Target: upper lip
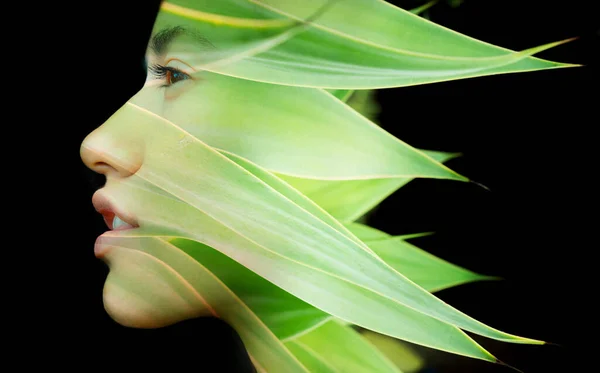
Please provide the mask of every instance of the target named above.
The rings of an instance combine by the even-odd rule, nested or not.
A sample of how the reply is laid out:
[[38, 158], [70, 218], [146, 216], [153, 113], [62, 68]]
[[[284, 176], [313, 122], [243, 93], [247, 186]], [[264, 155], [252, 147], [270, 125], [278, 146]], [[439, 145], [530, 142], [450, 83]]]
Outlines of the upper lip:
[[135, 218], [130, 214], [124, 211], [119, 209], [103, 194], [101, 190], [97, 190], [94, 194], [92, 198], [92, 203], [97, 212], [99, 212], [103, 216], [106, 223], [109, 228], [112, 229], [112, 222], [115, 216], [117, 216], [126, 223], [134, 227], [139, 227], [139, 226]]

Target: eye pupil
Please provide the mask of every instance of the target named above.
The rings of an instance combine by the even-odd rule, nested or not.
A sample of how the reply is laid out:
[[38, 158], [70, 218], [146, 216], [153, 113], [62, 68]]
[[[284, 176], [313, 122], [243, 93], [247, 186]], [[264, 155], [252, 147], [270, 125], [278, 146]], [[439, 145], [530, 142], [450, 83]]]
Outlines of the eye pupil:
[[188, 79], [190, 77], [186, 74], [181, 72], [168, 70], [167, 73], [166, 79], [168, 84], [170, 85], [178, 82], [179, 81]]

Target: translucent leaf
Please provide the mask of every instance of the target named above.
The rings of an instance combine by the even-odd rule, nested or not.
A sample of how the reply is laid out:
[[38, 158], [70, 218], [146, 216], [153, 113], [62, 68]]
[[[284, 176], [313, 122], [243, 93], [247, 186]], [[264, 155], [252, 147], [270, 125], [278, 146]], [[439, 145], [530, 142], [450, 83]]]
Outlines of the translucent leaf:
[[297, 357], [310, 372], [327, 373], [338, 373], [338, 371], [325, 360], [325, 358], [309, 348], [301, 344], [294, 341], [290, 341], [285, 343], [287, 348]]
[[171, 243], [207, 268], [211, 272], [252, 310], [256, 315], [270, 330], [278, 339], [283, 340], [289, 338], [314, 327], [330, 318], [328, 314], [302, 301], [269, 282], [223, 254], [205, 245], [194, 241], [182, 239], [172, 239]]
[[347, 180], [381, 178], [403, 178], [424, 177], [466, 180], [464, 176], [459, 175], [423, 152], [401, 141], [382, 129], [330, 94], [322, 90], [274, 85], [243, 80], [207, 72], [197, 74], [197, 81], [184, 82], [173, 88], [178, 97], [165, 103], [161, 88], [149, 85], [133, 98], [132, 102], [186, 129], [190, 134], [211, 146], [247, 159], [270, 171], [292, 176], [333, 180]]
[[337, 89], [333, 89], [331, 90], [327, 90], [328, 92], [337, 98], [344, 102], [347, 102], [354, 92], [353, 90]]
[[[343, 222], [351, 222], [356, 220], [373, 208], [394, 192], [412, 180], [412, 178], [375, 178], [360, 180], [327, 180], [295, 177], [279, 174], [279, 177], [308, 197], [337, 219]], [[456, 157], [459, 153], [448, 153], [422, 150], [424, 154], [439, 162], [445, 162]]]
[[[245, 79], [285, 85], [337, 89], [365, 89], [406, 86], [495, 74], [572, 66], [529, 57], [555, 45], [555, 43], [519, 52], [514, 52], [462, 35], [430, 22], [410, 12], [393, 6], [381, 0], [310, 0], [299, 2], [284, 0], [251, 0], [253, 7], [245, 0], [225, 0], [209, 5], [204, 1], [196, 2], [176, 0], [164, 3], [156, 23], [156, 31], [175, 25], [196, 30], [214, 45], [215, 49], [207, 49], [190, 39], [178, 43], [171, 48], [171, 53], [197, 70], [207, 70]], [[231, 11], [238, 6], [243, 10]]]
[[372, 242], [367, 242], [368, 246], [380, 257], [387, 263], [399, 272], [409, 278], [417, 284], [430, 292], [434, 292], [451, 287], [470, 282], [495, 279], [493, 277], [480, 275], [460, 267], [434, 256], [423, 250], [403, 240], [401, 236], [390, 239]]
[[348, 105], [365, 117], [377, 124], [378, 124], [377, 118], [381, 110], [379, 103], [375, 100], [375, 90], [358, 90], [353, 93], [346, 101]]
[[352, 232], [363, 241], [374, 241], [378, 240], [391, 238], [392, 236], [382, 231], [366, 225], [354, 222], [350, 223], [347, 223], [343, 225]]
[[92, 139], [85, 142], [82, 151], [101, 154], [120, 169], [132, 169], [129, 160], [103, 134], [110, 133], [112, 141], [143, 144], [144, 164], [129, 177], [116, 179], [108, 177], [103, 193], [126, 211], [137, 217], [140, 227], [133, 230], [117, 231], [113, 235], [149, 234], [182, 237], [203, 243], [221, 252], [291, 294], [331, 315], [378, 332], [447, 351], [492, 361], [493, 357], [457, 328], [500, 340], [521, 343], [542, 343], [502, 332], [480, 323], [443, 302], [393, 269], [348, 232], [308, 211], [246, 169], [172, 122], [133, 104], [127, 104], [99, 129]]
[[433, 292], [466, 283], [476, 281], [498, 279], [494, 277], [481, 275], [455, 265], [433, 255], [406, 241], [406, 239], [412, 238], [416, 235], [398, 236], [387, 236], [374, 234], [375, 229], [357, 224], [353, 224], [347, 228], [370, 247], [379, 257], [396, 270], [423, 288]]
[[304, 363], [311, 372], [320, 372], [321, 366], [325, 366], [325, 372], [354, 373], [403, 373], [385, 355], [349, 326], [343, 325], [334, 320], [330, 320], [317, 328], [285, 344], [294, 352], [300, 361]]
[[[369, 341], [372, 344], [397, 366], [403, 373], [414, 373], [418, 372], [423, 368], [424, 362], [422, 358], [411, 348], [407, 344], [387, 336], [367, 330], [362, 330], [360, 333], [362, 337]], [[292, 353], [296, 354], [293, 350]]]
[[411, 9], [410, 8], [410, 12], [417, 15], [421, 14], [439, 2], [439, 0], [432, 0], [418, 7]]

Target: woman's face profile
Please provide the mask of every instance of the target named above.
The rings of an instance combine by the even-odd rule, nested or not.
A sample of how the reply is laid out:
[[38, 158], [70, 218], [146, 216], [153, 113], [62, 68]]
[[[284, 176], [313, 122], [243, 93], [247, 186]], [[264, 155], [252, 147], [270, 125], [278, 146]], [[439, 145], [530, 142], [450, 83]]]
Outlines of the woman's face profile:
[[[281, 196], [266, 189], [264, 183], [239, 166], [242, 157], [268, 169], [277, 171], [284, 165], [288, 174], [301, 176], [307, 169], [328, 176], [337, 172], [342, 177], [361, 168], [347, 160], [347, 154], [358, 152], [367, 170], [380, 163], [372, 160], [392, 154], [384, 145], [374, 149], [383, 140], [395, 144], [392, 138], [384, 136], [351, 112], [358, 135], [343, 129], [349, 125], [347, 107], [334, 97], [320, 90], [261, 83], [212, 72], [203, 67], [233, 62], [230, 56], [239, 52], [216, 33], [209, 38], [191, 22], [175, 18], [163, 9], [159, 13], [146, 53], [147, 79], [142, 89], [97, 129], [88, 135], [81, 145], [81, 158], [90, 169], [106, 176], [106, 183], [92, 198], [96, 210], [102, 214], [110, 230], [98, 238], [95, 247], [96, 256], [106, 262], [110, 269], [103, 291], [105, 309], [113, 319], [125, 326], [148, 328], [160, 327], [203, 315], [218, 315], [209, 304], [228, 304], [217, 291], [209, 302], [195, 287], [181, 281], [181, 273], [189, 273], [186, 281], [197, 277], [199, 263], [180, 265], [173, 262], [182, 251], [168, 243], [154, 241], [152, 237], [185, 237], [214, 248], [273, 282], [288, 281], [285, 273], [276, 271], [254, 241], [281, 239], [268, 237], [276, 228], [269, 222], [286, 222], [284, 216], [272, 218], [271, 213], [294, 214], [297, 207], [288, 204], [287, 197], [279, 211], [271, 207], [281, 203]], [[252, 40], [258, 44], [280, 33], [290, 24], [278, 21], [269, 23], [269, 32], [257, 31]], [[289, 238], [297, 234], [294, 224], [290, 225]], [[197, 280], [198, 287], [206, 291], [206, 281]], [[331, 152], [331, 145], [335, 140], [336, 152]], [[281, 246], [276, 241], [264, 244]], [[255, 240], [248, 239], [248, 235], [257, 235]], [[247, 228], [247, 236], [238, 233]], [[264, 119], [268, 109], [269, 121]]]
[[[218, 47], [193, 25], [179, 19], [174, 22], [171, 14], [161, 10], [147, 48], [147, 78], [143, 88], [81, 143], [81, 157], [86, 166], [106, 177], [106, 184], [93, 195], [92, 202], [110, 229], [98, 238], [95, 245], [95, 255], [108, 264], [110, 269], [103, 291], [104, 308], [114, 320], [125, 326], [144, 328], [163, 327], [187, 319], [208, 315], [222, 317], [235, 326], [225, 313], [236, 310], [222, 290], [209, 291], [210, 278], [199, 279], [200, 263], [182, 257], [181, 247], [174, 247], [168, 240], [181, 237], [212, 247], [270, 280], [286, 281], [284, 272], [276, 272], [274, 265], [255, 251], [260, 247], [238, 231], [246, 229], [264, 239], [274, 229], [266, 216], [278, 210], [272, 208], [281, 198], [245, 169], [253, 166], [245, 163], [241, 168], [242, 156], [275, 171], [284, 157], [291, 174], [303, 173], [308, 163], [320, 167], [323, 174], [330, 174], [332, 167], [323, 167], [325, 158], [335, 161], [335, 154], [329, 155], [332, 138], [338, 140], [344, 136], [339, 127], [347, 123], [338, 119], [347, 109], [335, 98], [318, 90], [259, 83], [212, 72], [203, 68], [215, 63], [230, 62], [228, 53], [238, 53], [221, 40]], [[363, 143], [366, 136], [356, 136], [340, 143], [339, 148], [358, 149], [357, 142]], [[322, 128], [319, 137], [314, 136], [315, 130], [327, 115], [333, 116], [329, 128]], [[296, 206], [281, 207], [283, 213], [290, 214]], [[320, 148], [304, 146], [298, 141], [310, 141]], [[275, 98], [279, 101], [275, 106], [264, 104]], [[328, 107], [335, 103], [342, 114]], [[277, 289], [277, 298], [288, 296]], [[265, 120], [265, 110], [269, 110], [270, 120]], [[312, 106], [316, 109], [307, 113], [306, 106]], [[214, 304], [219, 305], [221, 312], [214, 311]], [[336, 166], [335, 171], [349, 172]], [[320, 317], [322, 312], [310, 309]]]
[[[202, 291], [206, 291], [206, 280], [197, 280], [198, 263], [174, 263], [182, 251], [166, 242], [153, 240], [152, 237], [186, 237], [213, 247], [249, 267], [255, 265], [270, 273], [271, 269], [254, 253], [241, 250], [249, 245], [245, 237], [238, 237], [219, 219], [249, 219], [253, 222], [265, 221], [259, 211], [271, 210], [270, 204], [255, 198], [265, 187], [245, 170], [241, 173], [235, 153], [276, 169], [281, 157], [272, 157], [274, 153], [285, 154], [292, 171], [303, 172], [307, 161], [321, 166], [324, 156], [303, 146], [291, 147], [299, 139], [273, 123], [286, 123], [287, 128], [295, 127], [308, 133], [299, 138], [312, 141], [315, 136], [308, 136], [319, 122], [304, 111], [302, 100], [319, 103], [324, 92], [264, 84], [214, 73], [202, 68], [215, 63], [229, 63], [229, 53], [238, 53], [220, 39], [217, 48], [199, 29], [181, 19], [171, 23], [172, 15], [160, 10], [146, 53], [147, 79], [142, 89], [104, 123], [85, 138], [81, 146], [81, 158], [90, 169], [106, 176], [106, 183], [92, 198], [96, 210], [102, 214], [110, 230], [96, 240], [95, 255], [107, 263], [110, 269], [103, 291], [104, 308], [114, 320], [125, 326], [144, 328], [162, 327], [187, 319], [205, 315], [221, 316], [210, 305], [231, 303], [215, 290], [210, 301], [189, 283], [195, 279]], [[265, 101], [278, 97], [279, 105], [270, 106], [271, 120], [264, 126]], [[329, 154], [330, 139], [322, 133], [321, 153]], [[262, 223], [251, 230], [258, 235], [269, 227]], [[200, 205], [215, 209], [210, 213], [197, 210]], [[330, 110], [314, 110], [315, 115], [329, 115]], [[340, 133], [331, 125], [331, 135], [339, 139]], [[273, 36], [260, 30], [258, 39]], [[272, 272], [273, 279], [282, 279], [284, 274]], [[348, 148], [357, 148], [348, 140]], [[216, 194], [222, 203], [214, 203]], [[282, 28], [276, 23], [275, 34]], [[325, 96], [337, 104], [336, 98]], [[190, 274], [182, 281], [182, 273]], [[240, 220], [245, 228], [250, 225]]]
[[[94, 254], [109, 265], [110, 271], [103, 290], [105, 309], [114, 320], [125, 326], [147, 328], [161, 327], [189, 318], [212, 314], [211, 310], [193, 289], [178, 284], [178, 274], [165, 269], [155, 255], [149, 255], [147, 251], [153, 245], [141, 238], [149, 229], [162, 231], [167, 235], [177, 235], [180, 231], [178, 219], [172, 219], [171, 213], [176, 212], [177, 206], [163, 216], [154, 212], [164, 199], [173, 199], [154, 186], [144, 175], [144, 171], [162, 177], [168, 177], [168, 173], [161, 172], [161, 168], [181, 168], [187, 171], [202, 172], [196, 167], [185, 168], [185, 153], [181, 150], [192, 143], [192, 136], [202, 132], [202, 123], [213, 114], [203, 98], [210, 96], [211, 86], [219, 85], [214, 76], [203, 74], [193, 66], [199, 55], [212, 45], [192, 29], [174, 26], [154, 30], [147, 51], [147, 79], [142, 89], [101, 126], [87, 136], [81, 145], [81, 157], [86, 166], [106, 177], [106, 184], [93, 195], [92, 201], [95, 208], [103, 217], [110, 230], [98, 238]], [[111, 238], [125, 236], [133, 238], [130, 247], [124, 248], [110, 243]], [[170, 127], [170, 123], [177, 123], [181, 128]], [[186, 216], [186, 211], [180, 211], [182, 217]]]

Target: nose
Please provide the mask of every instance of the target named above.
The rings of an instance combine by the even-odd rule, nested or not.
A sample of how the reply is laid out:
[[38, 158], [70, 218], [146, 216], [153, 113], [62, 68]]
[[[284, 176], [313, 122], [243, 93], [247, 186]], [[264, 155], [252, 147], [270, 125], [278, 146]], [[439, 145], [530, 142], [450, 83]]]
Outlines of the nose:
[[81, 144], [80, 153], [82, 159], [86, 166], [92, 170], [108, 177], [121, 178], [126, 178], [136, 173], [140, 168], [143, 163], [144, 152], [142, 140], [139, 135], [130, 124], [127, 119], [132, 119], [123, 114], [123, 110], [121, 109], [115, 113], [103, 124], [87, 136]]

